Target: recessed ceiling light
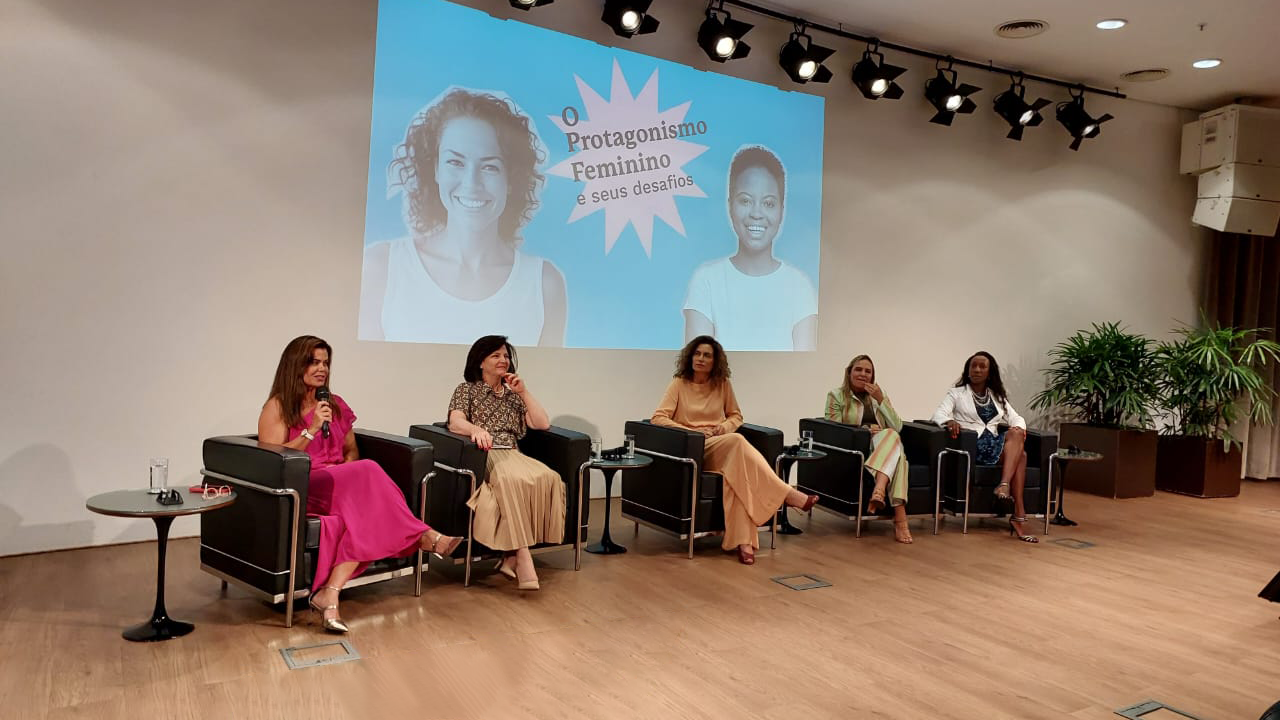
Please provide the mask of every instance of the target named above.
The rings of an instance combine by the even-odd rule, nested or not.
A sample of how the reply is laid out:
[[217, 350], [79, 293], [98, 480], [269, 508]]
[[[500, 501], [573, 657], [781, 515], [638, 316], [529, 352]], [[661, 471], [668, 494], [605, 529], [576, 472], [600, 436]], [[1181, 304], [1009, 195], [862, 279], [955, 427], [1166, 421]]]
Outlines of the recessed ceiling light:
[[1221, 59], [1215, 58], [1206, 58], [1204, 59], [1197, 60], [1192, 63], [1193, 68], [1204, 69], [1215, 68], [1221, 64]]
[[1126, 19], [1116, 18], [1106, 19], [1096, 22], [1096, 27], [1103, 30], [1112, 30], [1124, 27], [1127, 23]]

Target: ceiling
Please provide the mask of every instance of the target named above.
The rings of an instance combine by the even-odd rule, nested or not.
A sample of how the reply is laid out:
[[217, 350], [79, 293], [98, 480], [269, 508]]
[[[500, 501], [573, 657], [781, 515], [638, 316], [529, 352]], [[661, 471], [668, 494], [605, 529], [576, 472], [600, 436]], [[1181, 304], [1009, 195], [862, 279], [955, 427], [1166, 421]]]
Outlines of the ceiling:
[[[1280, 107], [1280, 0], [896, 0], [754, 0], [759, 4], [816, 22], [926, 50], [1018, 69], [1026, 72], [1121, 91], [1133, 99], [1197, 110], [1212, 109], [1243, 97]], [[1011, 40], [995, 36], [994, 28], [1004, 22], [1034, 18], [1048, 23], [1049, 30], [1033, 38]], [[1126, 82], [1121, 74], [1147, 68], [1168, 68], [1169, 76], [1154, 82]], [[1102, 31], [1094, 26], [1099, 19], [1126, 18], [1130, 23], [1120, 30]], [[1214, 56], [1224, 61], [1217, 69], [1199, 70], [1191, 67], [1192, 60]], [[741, 10], [741, 18], [753, 23], [750, 13]]]

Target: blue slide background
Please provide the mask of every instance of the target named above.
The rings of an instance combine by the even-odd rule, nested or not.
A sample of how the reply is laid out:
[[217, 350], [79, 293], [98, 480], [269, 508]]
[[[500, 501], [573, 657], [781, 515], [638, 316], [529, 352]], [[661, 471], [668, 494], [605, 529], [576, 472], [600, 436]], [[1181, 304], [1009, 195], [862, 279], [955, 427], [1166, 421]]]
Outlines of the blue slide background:
[[365, 245], [407, 235], [400, 193], [389, 193], [387, 169], [410, 121], [450, 85], [506, 93], [533, 121], [550, 155], [541, 172], [570, 156], [563, 134], [549, 119], [571, 105], [586, 115], [575, 74], [608, 101], [614, 62], [619, 63], [632, 94], [638, 94], [654, 70], [659, 72], [659, 111], [692, 101], [684, 120], [706, 122], [709, 133], [687, 139], [709, 148], [682, 168], [706, 194], [705, 198], [676, 197], [686, 237], [655, 217], [652, 256], [647, 256], [632, 225], [627, 227], [606, 256], [604, 210], [566, 225], [584, 184], [548, 174], [537, 216], [524, 228], [524, 251], [552, 260], [565, 276], [569, 308], [566, 347], [673, 349], [683, 345], [682, 305], [691, 273], [703, 262], [735, 253], [736, 241], [726, 211], [727, 167], [734, 152], [744, 144], [762, 144], [778, 154], [788, 172], [784, 223], [774, 245], [775, 256], [805, 272], [817, 289], [819, 280], [823, 115], [823, 98], [719, 75], [486, 14], [441, 0], [382, 0], [379, 4], [365, 237]]

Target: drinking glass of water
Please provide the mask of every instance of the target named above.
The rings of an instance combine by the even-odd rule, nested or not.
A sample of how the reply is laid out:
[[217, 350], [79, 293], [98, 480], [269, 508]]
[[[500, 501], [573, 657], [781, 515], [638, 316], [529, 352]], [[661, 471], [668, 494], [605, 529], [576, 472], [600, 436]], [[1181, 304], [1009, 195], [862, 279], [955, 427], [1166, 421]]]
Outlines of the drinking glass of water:
[[810, 430], [802, 430], [800, 434], [801, 436], [801, 445], [806, 450], [813, 451], [813, 432]]
[[165, 490], [167, 486], [168, 459], [163, 457], [155, 457], [150, 459], [150, 483], [148, 492], [151, 494], [159, 494]]

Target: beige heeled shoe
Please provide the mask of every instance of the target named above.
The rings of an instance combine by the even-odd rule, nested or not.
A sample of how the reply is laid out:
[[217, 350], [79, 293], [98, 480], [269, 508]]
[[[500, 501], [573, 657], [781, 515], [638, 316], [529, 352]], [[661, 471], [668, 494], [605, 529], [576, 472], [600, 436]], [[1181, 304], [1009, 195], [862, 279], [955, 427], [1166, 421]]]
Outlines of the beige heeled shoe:
[[525, 591], [536, 591], [540, 589], [540, 585], [535, 571], [531, 580], [520, 577], [518, 562], [515, 571], [518, 590]]
[[515, 570], [507, 566], [507, 556], [503, 556], [498, 562], [495, 568], [501, 575], [511, 580], [517, 580], [517, 574]]
[[[316, 602], [314, 595], [307, 601], [312, 613], [319, 612], [321, 616], [323, 629], [328, 632], [339, 634], [344, 634], [349, 632], [349, 627], [344, 623], [340, 617], [328, 618], [324, 618], [324, 613], [331, 609], [336, 611], [339, 607], [335, 604], [326, 606], [319, 606]], [[322, 590], [331, 589], [338, 593], [340, 592], [340, 588], [325, 585], [320, 588]]]

